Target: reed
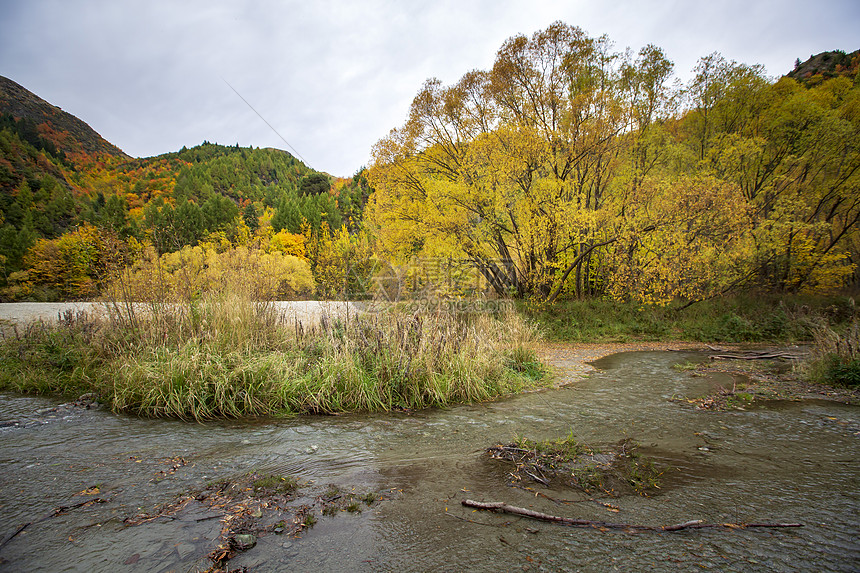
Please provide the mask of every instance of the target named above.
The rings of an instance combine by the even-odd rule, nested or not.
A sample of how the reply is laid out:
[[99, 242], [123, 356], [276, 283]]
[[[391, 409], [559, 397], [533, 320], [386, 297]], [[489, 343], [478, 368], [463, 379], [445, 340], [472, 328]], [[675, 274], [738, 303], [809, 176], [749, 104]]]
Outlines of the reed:
[[814, 342], [811, 348], [811, 356], [809, 360], [802, 364], [800, 368], [805, 377], [815, 382], [851, 387], [860, 387], [860, 321], [855, 317], [848, 325], [841, 329], [837, 329], [823, 321], [815, 330]]
[[0, 388], [29, 392], [71, 395], [94, 391], [114, 410], [149, 417], [175, 417], [198, 420], [312, 413], [414, 409], [487, 400], [540, 385], [545, 373], [533, 350], [538, 334], [535, 327], [513, 312], [499, 317], [485, 314], [461, 315], [442, 312], [410, 314], [394, 309], [344, 318], [321, 317], [318, 324], [304, 324], [280, 312], [272, 303], [257, 302], [237, 291], [212, 292], [193, 302], [131, 306], [109, 304], [107, 317], [77, 316], [53, 325], [41, 325], [5, 339], [0, 350], [7, 367], [0, 375]]

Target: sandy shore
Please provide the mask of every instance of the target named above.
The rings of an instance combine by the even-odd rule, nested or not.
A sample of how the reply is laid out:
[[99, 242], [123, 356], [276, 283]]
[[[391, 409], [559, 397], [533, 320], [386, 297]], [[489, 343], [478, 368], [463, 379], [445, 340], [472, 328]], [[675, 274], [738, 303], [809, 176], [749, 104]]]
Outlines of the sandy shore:
[[[590, 363], [606, 356], [623, 352], [646, 351], [711, 351], [715, 348], [727, 350], [760, 349], [763, 345], [751, 344], [730, 344], [722, 343], [709, 345], [699, 342], [674, 342], [588, 343], [545, 343], [538, 350], [538, 355], [544, 362], [552, 367], [556, 376], [555, 385], [562, 386], [575, 383], [596, 369]], [[816, 399], [853, 404], [860, 402], [860, 388], [833, 387], [806, 381], [790, 370], [783, 373], [775, 374], [769, 361], [729, 361], [713, 362], [702, 366], [699, 372], [723, 372], [744, 377], [745, 381], [744, 392], [755, 395], [757, 399], [778, 399], [787, 400]], [[718, 393], [713, 396], [702, 398], [698, 407], [709, 409], [727, 409], [726, 400], [732, 393]], [[713, 407], [700, 405], [708, 402], [713, 403]]]
[[[596, 369], [589, 363], [601, 358], [617, 353], [638, 351], [709, 350], [705, 344], [698, 342], [683, 342], [670, 341], [664, 342], [593, 343], [543, 343], [537, 351], [540, 358], [555, 369], [558, 377], [557, 385], [563, 385], [572, 383]], [[728, 348], [733, 345], [721, 345], [721, 347]]]

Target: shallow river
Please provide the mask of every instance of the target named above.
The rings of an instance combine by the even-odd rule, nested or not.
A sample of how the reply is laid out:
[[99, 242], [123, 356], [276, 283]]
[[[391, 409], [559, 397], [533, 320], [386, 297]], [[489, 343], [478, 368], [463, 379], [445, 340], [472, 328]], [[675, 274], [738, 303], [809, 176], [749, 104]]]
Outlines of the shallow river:
[[[66, 416], [25, 427], [0, 427], [0, 543], [26, 523], [33, 523], [0, 549], [0, 571], [204, 571], [210, 564], [206, 557], [219, 533], [219, 523], [203, 509], [126, 528], [121, 520], [214, 481], [256, 470], [294, 475], [317, 493], [331, 484], [361, 492], [376, 491], [388, 498], [357, 514], [319, 515], [315, 526], [296, 539], [274, 534], [260, 537], [257, 546], [228, 562], [231, 568], [247, 567], [252, 571], [643, 571], [860, 571], [860, 462], [860, 408], [816, 401], [779, 402], [747, 411], [707, 412], [669, 399], [679, 395], [698, 396], [731, 379], [694, 377], [670, 367], [677, 362], [705, 359], [694, 353], [630, 352], [597, 361], [598, 371], [568, 388], [524, 395], [493, 403], [414, 413], [293, 418], [289, 420], [200, 424], [130, 418], [101, 411], [76, 410]], [[534, 439], [557, 438], [572, 432], [580, 441], [600, 447], [630, 436], [666, 471], [661, 490], [651, 497], [629, 496], [609, 500], [619, 511], [591, 502], [558, 504], [508, 484], [506, 462], [488, 459], [483, 449], [521, 435]], [[463, 498], [505, 502], [560, 516], [658, 526], [698, 519], [710, 522], [784, 521], [805, 523], [798, 529], [699, 530], [670, 533], [583, 530], [463, 508]], [[19, 419], [54, 403], [47, 399], [0, 395], [0, 420]], [[39, 521], [60, 506], [71, 506], [88, 498], [79, 494], [95, 485], [106, 503], [90, 505]], [[577, 499], [576, 491], [529, 486], [556, 499]], [[178, 456], [188, 462], [171, 471]]]

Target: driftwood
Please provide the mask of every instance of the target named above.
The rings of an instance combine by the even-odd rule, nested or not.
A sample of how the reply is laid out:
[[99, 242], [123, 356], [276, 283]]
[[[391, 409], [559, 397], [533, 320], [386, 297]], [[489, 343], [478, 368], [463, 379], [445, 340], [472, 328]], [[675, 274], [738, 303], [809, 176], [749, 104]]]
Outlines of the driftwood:
[[466, 499], [461, 502], [463, 506], [493, 511], [500, 511], [534, 519], [575, 527], [588, 527], [602, 530], [615, 529], [630, 531], [665, 531], [670, 532], [688, 529], [723, 528], [735, 529], [756, 528], [786, 528], [803, 527], [802, 523], [705, 523], [699, 519], [677, 524], [662, 526], [650, 526], [577, 519], [546, 514], [524, 508], [509, 505], [502, 502], [480, 502]]
[[712, 360], [725, 360], [729, 359], [744, 360], [798, 360], [804, 357], [800, 354], [781, 351], [777, 351], [769, 350], [765, 351], [735, 352], [726, 352], [715, 349], [711, 349], [722, 352], [719, 354], [712, 355], [708, 358]]

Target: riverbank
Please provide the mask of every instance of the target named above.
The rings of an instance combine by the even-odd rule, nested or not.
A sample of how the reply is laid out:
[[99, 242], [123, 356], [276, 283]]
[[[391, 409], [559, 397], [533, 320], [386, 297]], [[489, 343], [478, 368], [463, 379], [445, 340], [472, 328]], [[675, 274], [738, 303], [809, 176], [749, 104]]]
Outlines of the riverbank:
[[639, 342], [612, 342], [590, 343], [578, 342], [574, 343], [560, 342], [548, 342], [542, 343], [537, 353], [539, 358], [554, 369], [556, 386], [562, 386], [576, 382], [580, 378], [593, 372], [596, 368], [592, 363], [602, 358], [622, 352], [649, 351], [670, 351], [681, 350], [704, 351], [708, 348], [701, 343], [678, 341], [641, 341]]
[[[575, 385], [585, 377], [599, 370], [595, 362], [612, 355], [624, 352], [646, 352], [669, 351], [702, 353], [702, 361], [692, 362], [680, 356], [675, 368], [692, 376], [704, 376], [710, 373], [723, 373], [732, 376], [735, 381], [730, 387], [720, 386], [705, 394], [677, 397], [677, 401], [686, 403], [700, 409], [720, 410], [743, 409], [768, 400], [824, 400], [860, 406], [860, 388], [818, 383], [805, 379], [804, 361], [810, 359], [809, 347], [795, 345], [777, 347], [736, 343], [713, 345], [683, 341], [644, 341], [638, 342], [595, 343], [543, 343], [539, 349], [538, 357], [551, 368], [555, 376], [554, 382], [556, 387]], [[746, 351], [759, 350], [767, 348], [797, 359], [710, 359], [729, 352], [741, 355]]]
[[[352, 411], [409, 410], [488, 400], [525, 390], [563, 386], [594, 370], [590, 362], [617, 352], [644, 350], [708, 350], [706, 343], [727, 348], [767, 341], [779, 347], [826, 333], [840, 349], [839, 332], [856, 323], [853, 301], [848, 298], [764, 298], [760, 301], [742, 297], [706, 302], [691, 308], [642, 308], [612, 301], [564, 301], [550, 307], [521, 304], [517, 312], [457, 314], [438, 312], [406, 313], [393, 306], [368, 312], [360, 304], [336, 302], [254, 302], [228, 292], [189, 303], [106, 307], [92, 303], [0, 305], [0, 323], [6, 326], [0, 353], [6, 367], [0, 373], [0, 389], [73, 397], [94, 393], [113, 410], [154, 417], [172, 416], [194, 420]], [[851, 373], [857, 362], [852, 355], [841, 357], [818, 353], [819, 368], [791, 369], [791, 379], [752, 373], [768, 383], [761, 395], [792, 397], [820, 393], [809, 380], [839, 381], [827, 375], [832, 364]], [[849, 404], [855, 400], [853, 391], [831, 390]], [[554, 369], [555, 377], [547, 377], [541, 362]], [[713, 403], [735, 402], [715, 395]]]
[[547, 341], [573, 343], [604, 343], [685, 341], [709, 343], [768, 343], [786, 345], [812, 340], [816, 329], [826, 326], [838, 330], [845, 328], [857, 315], [854, 299], [847, 296], [776, 295], [749, 293], [717, 298], [688, 305], [677, 303], [665, 306], [644, 306], [630, 302], [599, 299], [557, 301], [550, 305], [529, 301], [519, 301], [516, 306], [519, 313], [540, 325]]

